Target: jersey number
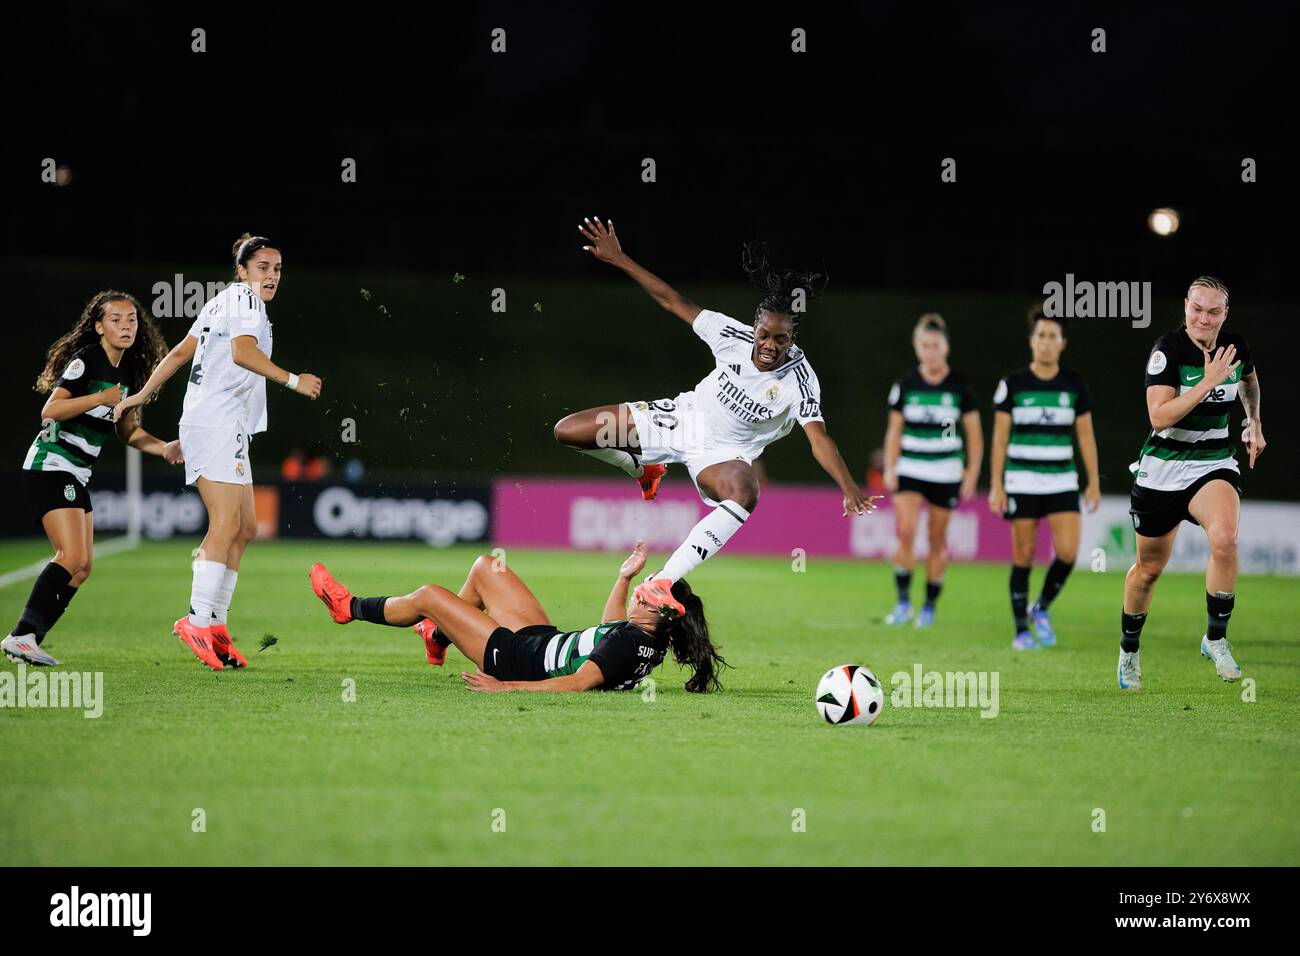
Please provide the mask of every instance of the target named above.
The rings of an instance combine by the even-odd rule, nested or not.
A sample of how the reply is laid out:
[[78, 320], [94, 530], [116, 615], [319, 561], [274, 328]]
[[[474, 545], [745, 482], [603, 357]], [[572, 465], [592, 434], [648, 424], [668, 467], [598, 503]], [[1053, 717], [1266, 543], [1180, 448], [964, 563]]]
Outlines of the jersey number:
[[202, 361], [203, 351], [207, 336], [207, 329], [201, 335], [196, 353], [198, 360], [193, 365], [189, 380], [192, 384], [201, 385], [203, 376]]
[[676, 406], [675, 402], [667, 400], [649, 402], [649, 407], [655, 410], [650, 417], [653, 424], [657, 427], [669, 430], [675, 429], [679, 423], [678, 417], [672, 413], [676, 411]]

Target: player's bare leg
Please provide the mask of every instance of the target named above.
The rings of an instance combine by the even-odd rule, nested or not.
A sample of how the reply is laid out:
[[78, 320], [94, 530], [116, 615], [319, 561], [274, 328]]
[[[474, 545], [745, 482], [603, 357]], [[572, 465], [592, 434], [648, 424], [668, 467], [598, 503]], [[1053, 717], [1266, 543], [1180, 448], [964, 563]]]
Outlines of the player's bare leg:
[[654, 498], [666, 469], [665, 465], [643, 465], [638, 458], [641, 450], [631, 409], [626, 403], [597, 407], [570, 414], [555, 424], [554, 433], [556, 440], [596, 459], [615, 466], [631, 477], [637, 479], [647, 500]]
[[1126, 574], [1121, 621], [1121, 633], [1118, 677], [1120, 688], [1127, 690], [1138, 690], [1142, 687], [1139, 654], [1140, 637], [1152, 599], [1155, 586], [1170, 558], [1178, 531], [1177, 527], [1157, 538], [1136, 534], [1136, 561]]
[[893, 561], [893, 570], [897, 595], [896, 605], [884, 620], [887, 625], [904, 624], [915, 615], [910, 599], [911, 578], [916, 564], [915, 541], [923, 495], [913, 491], [894, 493], [892, 500], [896, 519], [897, 543]]
[[[502, 560], [486, 553], [476, 559], [457, 595], [463, 601], [484, 611], [502, 626], [515, 630], [532, 625], [549, 623], [544, 609], [524, 583]], [[445, 649], [451, 643], [449, 638], [441, 634], [435, 622], [424, 617], [413, 627], [425, 641], [426, 657], [430, 665], [441, 666], [445, 661]]]
[[928, 627], [933, 625], [935, 617], [936, 603], [941, 590], [948, 560], [947, 534], [951, 516], [951, 509], [938, 507], [931, 504], [929, 508], [929, 517], [927, 535], [929, 549], [926, 564], [926, 599], [915, 622], [915, 627]]
[[1199, 489], [1188, 505], [1188, 511], [1204, 529], [1209, 542], [1210, 554], [1206, 577], [1207, 628], [1201, 643], [1201, 653], [1214, 662], [1219, 676], [1225, 680], [1237, 680], [1242, 672], [1231, 654], [1226, 637], [1227, 628], [1235, 603], [1235, 591], [1238, 567], [1237, 540], [1240, 507], [1238, 493], [1227, 481], [1213, 480]]
[[1037, 641], [1044, 646], [1055, 646], [1056, 636], [1050, 620], [1049, 608], [1064, 586], [1077, 560], [1081, 528], [1081, 517], [1079, 512], [1065, 511], [1049, 514], [1047, 518], [1053, 541], [1054, 559], [1047, 569], [1039, 598], [1029, 607], [1029, 616]]
[[42, 526], [54, 549], [54, 556], [37, 577], [23, 610], [12, 632], [0, 641], [0, 648], [10, 659], [38, 666], [54, 666], [61, 663], [41, 647], [41, 642], [63, 613], [79, 586], [90, 573], [93, 538], [92, 515], [80, 509], [60, 508], [46, 512], [42, 519]]
[[684, 577], [694, 568], [721, 549], [743, 525], [756, 505], [759, 497], [759, 486], [756, 475], [750, 464], [738, 458], [707, 466], [697, 474], [697, 484], [709, 498], [720, 503], [709, 514], [699, 521], [669, 559], [661, 573], [651, 576], [655, 580], [667, 580], [670, 584]]

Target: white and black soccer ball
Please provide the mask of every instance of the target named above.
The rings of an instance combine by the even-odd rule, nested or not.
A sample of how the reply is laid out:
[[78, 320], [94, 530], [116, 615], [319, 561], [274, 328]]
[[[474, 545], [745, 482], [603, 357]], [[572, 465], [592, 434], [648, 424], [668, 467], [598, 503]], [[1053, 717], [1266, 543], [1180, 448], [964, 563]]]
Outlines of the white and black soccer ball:
[[884, 696], [880, 682], [869, 668], [859, 665], [840, 665], [826, 672], [817, 686], [815, 700], [818, 711], [828, 723], [869, 725], [875, 721], [883, 708]]

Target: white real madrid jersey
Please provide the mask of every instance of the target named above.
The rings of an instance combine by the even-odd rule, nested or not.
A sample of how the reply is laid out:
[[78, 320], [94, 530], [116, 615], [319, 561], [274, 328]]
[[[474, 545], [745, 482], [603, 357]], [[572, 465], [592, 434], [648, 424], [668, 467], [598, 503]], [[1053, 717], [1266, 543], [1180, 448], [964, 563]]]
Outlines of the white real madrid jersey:
[[199, 341], [192, 360], [181, 425], [206, 427], [238, 427], [250, 434], [266, 431], [266, 378], [233, 363], [232, 340], [239, 336], [254, 336], [258, 349], [269, 358], [272, 353], [272, 327], [260, 296], [247, 284], [240, 282], [231, 285], [210, 300], [203, 308], [188, 333]]
[[714, 371], [699, 382], [694, 391], [696, 426], [718, 445], [761, 448], [789, 433], [795, 423], [804, 424], [822, 420], [818, 379], [800, 349], [792, 346], [783, 365], [770, 371], [759, 371], [751, 361], [754, 337], [752, 328], [718, 312], [702, 310], [693, 322], [692, 329], [710, 348], [717, 362]]

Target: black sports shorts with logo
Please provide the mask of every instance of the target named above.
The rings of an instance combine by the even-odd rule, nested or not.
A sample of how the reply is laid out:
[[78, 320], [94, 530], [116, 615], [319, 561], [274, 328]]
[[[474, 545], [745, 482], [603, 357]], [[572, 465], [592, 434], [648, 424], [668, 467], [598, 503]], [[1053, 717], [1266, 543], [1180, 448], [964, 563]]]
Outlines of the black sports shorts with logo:
[[1170, 532], [1184, 520], [1199, 525], [1188, 509], [1190, 502], [1197, 492], [1208, 482], [1221, 479], [1229, 482], [1240, 497], [1241, 491], [1239, 472], [1231, 469], [1217, 469], [1199, 478], [1186, 488], [1174, 491], [1164, 491], [1145, 488], [1134, 483], [1130, 498], [1130, 510], [1135, 532], [1140, 535], [1150, 537], [1160, 537]]
[[75, 508], [88, 513], [93, 511], [90, 497], [86, 487], [71, 473], [56, 471], [41, 471], [23, 470], [29, 505], [35, 522], [39, 525], [47, 512], [60, 509]]

